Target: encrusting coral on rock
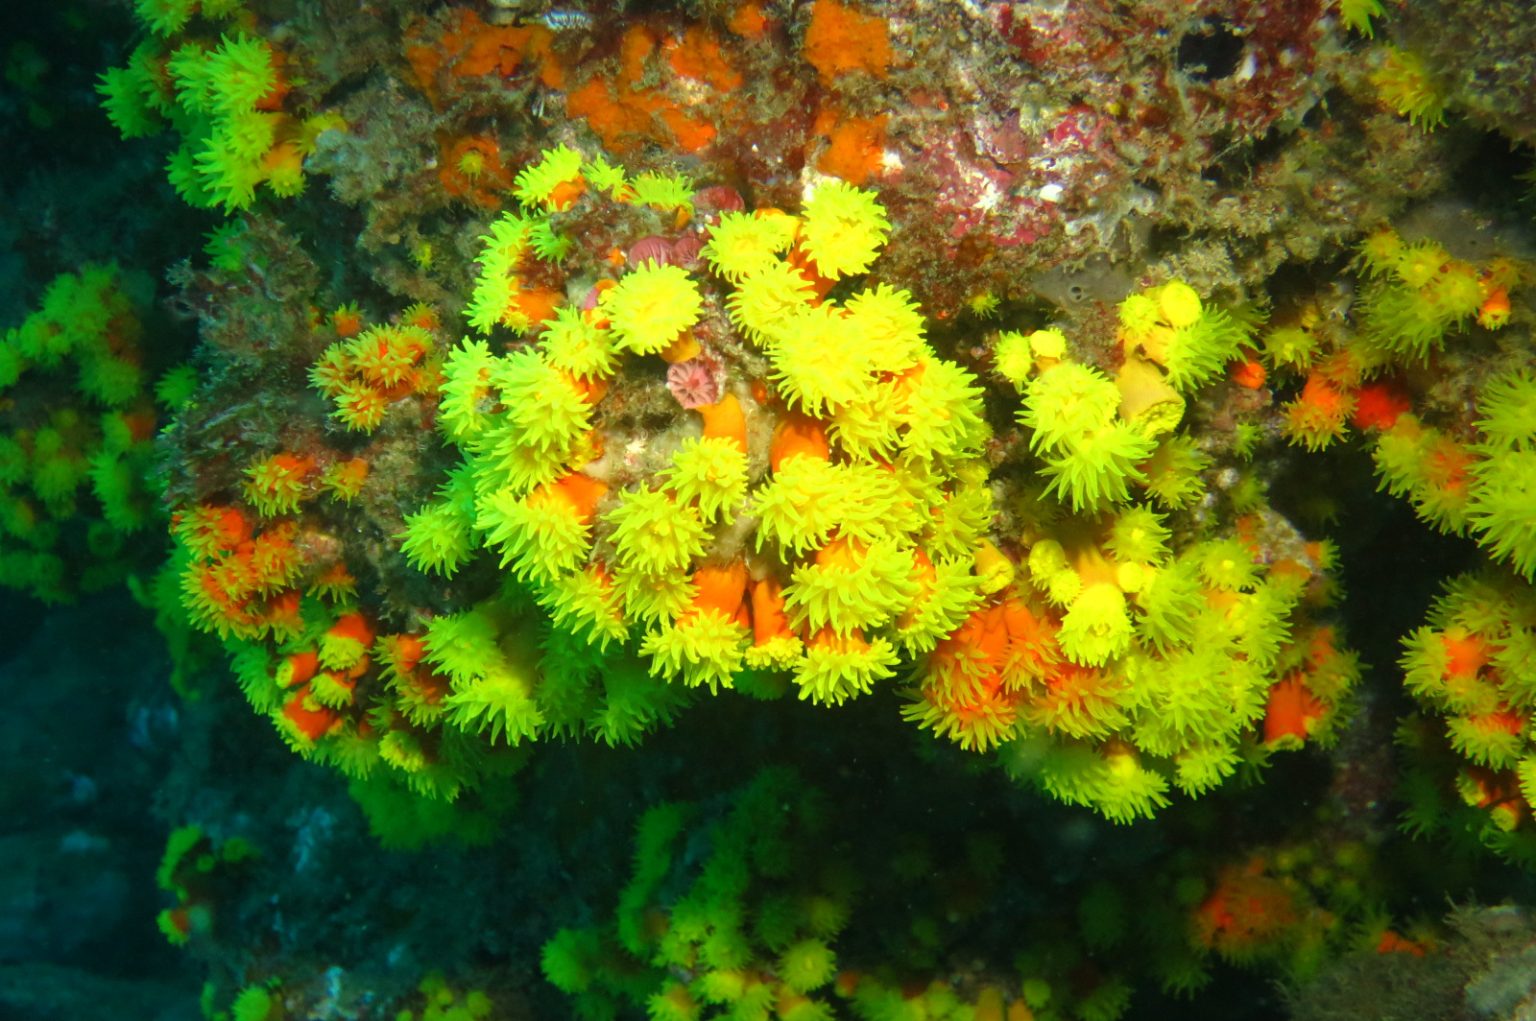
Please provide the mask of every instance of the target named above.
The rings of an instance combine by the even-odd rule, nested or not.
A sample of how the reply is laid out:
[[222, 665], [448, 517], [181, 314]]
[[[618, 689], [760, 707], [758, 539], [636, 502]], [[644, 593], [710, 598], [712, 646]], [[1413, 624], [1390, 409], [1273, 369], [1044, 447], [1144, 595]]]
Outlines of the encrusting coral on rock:
[[[391, 927], [337, 908], [371, 867], [334, 868], [350, 804], [291, 809], [260, 841], [235, 809], [181, 795], [162, 878], [165, 936], [210, 964], [209, 1016], [268, 1021], [300, 1016], [513, 1017], [541, 969], [535, 1009], [601, 1019], [1115, 1021], [1150, 996], [1189, 996], [1235, 967], [1302, 983], [1351, 950], [1443, 963], [1444, 931], [1423, 915], [1429, 858], [1392, 827], [1524, 869], [1533, 865], [1536, 399], [1528, 251], [1514, 156], [1488, 161], [1497, 183], [1451, 190], [1461, 169], [1520, 132], [1406, 4], [1371, 0], [944, 3], [756, 0], [659, 4], [134, 0], [139, 37], [97, 83], [105, 124], [162, 154], [146, 165], [213, 227], [201, 257], [178, 253], [161, 306], [198, 327], [198, 347], [184, 364], [146, 337], [129, 270], [94, 265], [59, 277], [0, 350], [0, 581], [53, 601], [127, 577], [176, 650], [177, 687], [218, 704], [204, 649], [297, 758], [338, 773], [386, 855], [376, 885], [432, 883], [393, 869], [417, 854], [463, 879], [454, 934], [433, 954], [381, 945]], [[303, 887], [319, 860], [333, 866], [326, 896], [255, 895], [287, 866]], [[1504, 888], [1459, 859], [1438, 890]], [[329, 962], [333, 924], [362, 934]]]

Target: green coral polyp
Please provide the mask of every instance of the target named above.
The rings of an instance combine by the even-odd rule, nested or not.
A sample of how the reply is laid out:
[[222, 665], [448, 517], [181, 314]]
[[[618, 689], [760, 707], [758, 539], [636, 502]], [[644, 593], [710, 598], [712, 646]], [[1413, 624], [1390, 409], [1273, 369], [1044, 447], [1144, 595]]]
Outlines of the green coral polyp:
[[1151, 564], [1161, 563], [1167, 556], [1171, 534], [1165, 525], [1163, 517], [1146, 506], [1133, 506], [1117, 515], [1104, 545], [1119, 560], [1132, 563]]
[[1521, 450], [1536, 449], [1536, 373], [1529, 371], [1517, 371], [1498, 375], [1484, 385], [1478, 396], [1479, 417], [1474, 423], [1492, 449]]
[[1019, 414], [1019, 421], [1032, 431], [1030, 441], [1036, 451], [1056, 450], [1082, 432], [1103, 427], [1113, 419], [1120, 405], [1120, 393], [1112, 381], [1094, 368], [1071, 361], [1061, 361], [1029, 382]]
[[565, 450], [590, 428], [590, 409], [583, 394], [564, 373], [552, 366], [537, 351], [522, 350], [499, 359], [489, 373], [489, 382], [499, 391], [506, 422], [524, 444], [544, 451]]
[[700, 514], [692, 506], [680, 506], [671, 495], [660, 489], [639, 489], [625, 493], [605, 517], [605, 522], [611, 529], [610, 538], [614, 545], [616, 566], [625, 571], [646, 575], [668, 575], [687, 570], [694, 560], [703, 553], [707, 529]]
[[422, 641], [428, 661], [449, 678], [452, 687], [444, 703], [451, 723], [467, 732], [484, 734], [491, 743], [501, 740], [511, 745], [534, 736], [543, 724], [543, 715], [533, 698], [538, 669], [523, 658], [528, 654], [512, 643], [520, 633], [493, 619], [490, 610], [476, 609], [462, 614], [433, 618]]
[[1480, 544], [1487, 548], [1495, 558], [1506, 561], [1528, 580], [1536, 580], [1536, 451], [1517, 450], [1483, 460], [1472, 470], [1476, 488], [1467, 512]]
[[474, 524], [485, 536], [485, 543], [500, 551], [502, 567], [509, 567], [519, 579], [548, 583], [583, 564], [591, 545], [589, 524], [575, 507], [546, 485], [526, 497], [517, 497], [509, 489], [494, 493], [482, 506]]
[[120, 581], [135, 548], [122, 540], [155, 520], [158, 503], [150, 493], [151, 441], [157, 424], [138, 308], [132, 297], [139, 288], [114, 265], [83, 265], [78, 272], [58, 274], [46, 287], [36, 309], [0, 334], [0, 453], [0, 583], [52, 603]]
[[1242, 543], [1234, 538], [1207, 543], [1199, 553], [1200, 570], [1206, 581], [1214, 587], [1226, 591], [1239, 591], [1251, 588], [1258, 579], [1258, 566], [1254, 561], [1252, 554]]
[[732, 439], [721, 437], [698, 437], [687, 439], [674, 455], [672, 466], [660, 474], [667, 480], [664, 488], [673, 493], [682, 501], [695, 507], [705, 522], [713, 522], [719, 519], [727, 523], [734, 517], [734, 512], [745, 499], [748, 486], [748, 463], [746, 454]]
[[721, 687], [731, 688], [735, 675], [742, 669], [748, 636], [744, 627], [717, 611], [705, 610], [677, 623], [664, 626], [645, 636], [638, 651], [651, 658], [652, 671], [670, 679], [677, 679], [690, 687], [706, 686], [713, 693]]
[[1073, 661], [1088, 666], [1098, 666], [1123, 653], [1130, 645], [1133, 629], [1126, 601], [1122, 592], [1114, 586], [1105, 582], [1086, 587], [1071, 603], [1056, 635], [1064, 654]]
[[456, 572], [470, 557], [475, 549], [472, 512], [456, 502], [443, 501], [406, 516], [404, 531], [395, 537], [401, 542], [400, 550], [412, 567], [427, 573], [436, 573], [451, 579]]
[[[274, 51], [265, 40], [238, 33], [221, 36], [216, 45], [187, 40], [166, 52], [167, 43], [149, 39], [136, 50], [127, 67], [106, 71], [97, 87], [112, 122], [127, 137], [144, 137], [170, 126], [182, 139], [167, 163], [167, 175], [174, 188], [188, 203], [203, 207], [222, 206], [227, 213], [250, 206], [263, 183], [276, 196], [291, 197], [304, 189], [302, 162], [304, 138], [341, 124], [333, 115], [321, 115], [301, 125], [275, 108], [285, 92]], [[140, 8], [141, 16], [162, 36], [178, 36], [186, 19]], [[214, 15], [204, 3], [203, 14], [214, 21], [228, 14]]]

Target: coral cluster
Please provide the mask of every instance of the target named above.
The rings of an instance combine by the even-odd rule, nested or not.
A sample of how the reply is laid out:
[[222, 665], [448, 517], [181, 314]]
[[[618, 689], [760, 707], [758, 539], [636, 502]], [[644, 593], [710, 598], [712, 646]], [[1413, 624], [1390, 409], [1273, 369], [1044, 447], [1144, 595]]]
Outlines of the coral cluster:
[[[804, 1021], [831, 1016], [828, 996], [840, 966], [831, 944], [847, 923], [856, 878], [835, 861], [803, 857], [823, 827], [815, 800], [804, 798], [798, 778], [787, 771], [768, 771], [736, 795], [728, 813], [713, 821], [697, 819], [702, 806], [672, 803], [649, 808], [636, 825], [633, 874], [620, 895], [612, 926], [561, 930], [543, 948], [542, 968], [551, 982], [574, 997], [580, 1017], [614, 1017], [625, 1001], [644, 1008], [650, 1018], [680, 1021], [705, 1015], [727, 1017], [776, 1016]], [[707, 847], [707, 856], [695, 864], [680, 853], [688, 839]], [[787, 815], [778, 806], [791, 798], [798, 807]]]
[[224, 0], [202, 2], [141, 5], [141, 14], [152, 34], [134, 50], [126, 66], [105, 71], [98, 86], [107, 114], [124, 138], [146, 137], [171, 129], [180, 139], [167, 164], [167, 176], [179, 195], [192, 205], [237, 210], [252, 205], [262, 184], [276, 196], [292, 197], [304, 189], [303, 161], [319, 132], [342, 126], [334, 116], [320, 115], [300, 120], [284, 108], [290, 88], [281, 53], [264, 39], [243, 30], [241, 5]]
[[1473, 536], [1495, 559], [1506, 562], [1529, 581], [1536, 576], [1536, 450], [1536, 427], [1531, 410], [1536, 404], [1536, 380], [1527, 369], [1518, 369], [1491, 377], [1477, 396], [1479, 416], [1460, 440], [1410, 414], [1402, 414], [1378, 439], [1374, 456], [1384, 489], [1409, 500], [1421, 517], [1443, 531]]
[[[997, 363], [1022, 398], [1017, 411], [1031, 454], [997, 465], [982, 456], [992, 436], [979, 378], [933, 351], [911, 295], [883, 284], [841, 282], [877, 261], [889, 221], [871, 193], [828, 180], [798, 213], [747, 209], [734, 192], [641, 173], [558, 146], [514, 177], [518, 211], [499, 214], [485, 232], [465, 316], [480, 337], [438, 354], [428, 311], [366, 329], [348, 309], [330, 317], [342, 334], [309, 370], [347, 431], [375, 432], [390, 408], [412, 402], [462, 454], [430, 503], [404, 516], [397, 548], [415, 569], [454, 581], [488, 550], [500, 559], [499, 589], [382, 629], [342, 550], [326, 546], [303, 508], [323, 492], [348, 502], [365, 483], [367, 459], [324, 450], [282, 449], [249, 462], [236, 505], [205, 501], [179, 517], [185, 599], [194, 621], [231, 641], [246, 692], [299, 749], [363, 778], [381, 764], [415, 790], [452, 797], [494, 770], [477, 750], [572, 734], [628, 745], [705, 690], [796, 695], [826, 706], [865, 694], [913, 664], [907, 717], [978, 753], [1000, 748], [1010, 773], [1122, 822], [1155, 812], [1172, 785], [1198, 795], [1273, 750], [1329, 736], [1356, 669], [1324, 621], [1326, 556], [1255, 505], [1234, 534], [1169, 520], [1187, 508], [1210, 461], [1181, 430], [1186, 399], [1218, 379], [1252, 329], [1176, 280], [1123, 302], [1115, 378], [1077, 357], [1060, 331], [999, 335]], [[995, 516], [996, 493], [1018, 510]]]
[[[1526, 861], [1533, 860], [1529, 840], [1513, 844], [1511, 834], [1530, 818], [1530, 805], [1536, 802], [1536, 753], [1530, 748], [1529, 725], [1533, 658], [1536, 654], [1536, 597], [1528, 586], [1504, 574], [1489, 573], [1463, 575], [1451, 580], [1430, 610], [1427, 623], [1405, 637], [1401, 664], [1405, 687], [1429, 709], [1444, 719], [1444, 739], [1460, 760], [1454, 774], [1456, 791], [1466, 805], [1482, 811], [1493, 828], [1485, 839]], [[1433, 737], [1420, 722], [1405, 724], [1399, 739], [1423, 753], [1418, 780], [1420, 797], [1412, 803], [1407, 818], [1416, 829], [1433, 832], [1447, 826], [1447, 815], [1430, 786]]]
[[[59, 278], [0, 348], [0, 581], [52, 600], [120, 578], [173, 544], [159, 575], [131, 581], [174, 647], [176, 688], [197, 694], [197, 639], [220, 643], [239, 691], [297, 755], [340, 772], [362, 815], [325, 803], [313, 771], [287, 783], [313, 802], [281, 818], [290, 854], [257, 864], [240, 814], [185, 794], [161, 874], [164, 936], [215, 963], [204, 1013], [244, 1021], [306, 1016], [503, 1017], [541, 941], [543, 973], [584, 1018], [1115, 1021], [1141, 986], [1184, 997], [1230, 965], [1303, 980], [1351, 947], [1405, 964], [1441, 953], [1390, 817], [1399, 774], [1406, 830], [1536, 864], [1530, 677], [1536, 666], [1536, 398], [1527, 266], [1497, 189], [1401, 215], [1481, 153], [1466, 126], [1512, 121], [1479, 97], [1413, 8], [1369, 0], [947, 3], [759, 0], [666, 4], [136, 0], [143, 40], [97, 86], [108, 121], [124, 136], [169, 142], [169, 183], [214, 228], [201, 261], [175, 264], [163, 307], [199, 322], [197, 358], [166, 374], [124, 273], [95, 266]], [[404, 937], [370, 956], [396, 969], [376, 992], [346, 972], [347, 940], [397, 938], [357, 908], [337, 833], [363, 822], [388, 853], [360, 873], [395, 897], [401, 867], [460, 880], [447, 979]], [[1365, 611], [1401, 585], [1366, 571], [1364, 514], [1397, 499], [1462, 558], [1423, 624], [1385, 654]], [[1414, 712], [1391, 760], [1393, 656]], [[257, 879], [302, 888], [228, 910]], [[627, 884], [614, 847], [638, 815]], [[1474, 870], [1456, 863], [1441, 885], [1474, 889]]]
[[151, 567], [154, 549], [146, 559], [134, 551], [134, 538], [153, 534], [162, 521], [149, 480], [151, 442], [164, 412], [189, 398], [194, 381], [184, 370], [166, 374], [152, 387], [153, 357], [147, 354], [139, 301], [132, 296], [132, 284], [116, 266], [87, 266], [78, 273], [61, 274], [49, 286], [36, 310], [0, 340], [0, 582], [53, 603], [122, 582], [126, 571]]
[[[468, 456], [457, 474], [471, 487], [458, 528], [480, 534], [559, 626], [601, 646], [630, 638], [655, 674], [691, 687], [728, 688], [742, 670], [787, 670], [801, 697], [834, 704], [892, 675], [898, 649], [925, 652], [976, 600], [968, 566], [986, 521], [986, 495], [975, 487], [977, 450], [986, 436], [975, 387], [963, 371], [928, 350], [911, 296], [886, 286], [862, 287], [840, 302], [819, 299], [841, 277], [868, 267], [883, 239], [884, 213], [868, 194], [831, 182], [810, 199], [802, 216], [722, 211], [694, 260], [695, 269], [649, 257], [614, 279], [585, 279], [560, 265], [563, 220], [595, 215], [590, 206], [624, 202], [639, 210], [688, 208], [687, 188], [658, 202], [647, 183], [559, 149], [518, 177], [530, 206], [493, 223], [468, 319], [487, 331], [497, 323], [535, 331], [539, 342], [497, 358], [483, 342], [470, 342], [447, 358], [441, 424]], [[658, 385], [665, 365], [719, 379], [708, 404], [688, 402]], [[563, 295], [587, 287], [580, 305], [557, 304], [540, 324], [528, 316], [529, 295]], [[447, 502], [413, 520], [418, 529], [446, 521]], [[701, 260], [725, 283], [705, 290]]]
[[1059, 330], [1000, 334], [993, 354], [998, 371], [1023, 395], [1018, 417], [1039, 470], [1035, 478], [998, 473], [1011, 504], [1041, 508], [997, 536], [1020, 559], [1016, 569], [1005, 561], [989, 604], [979, 608], [930, 655], [910, 717], [972, 748], [1002, 747], [1006, 768], [1068, 802], [1092, 805], [1112, 819], [1129, 820], [1163, 807], [1170, 785], [1198, 795], [1278, 746], [1328, 739], [1358, 670], [1325, 621], [1327, 550], [1299, 542], [1262, 506], [1247, 507], [1233, 534], [1203, 533], [1182, 517], [1211, 462], [1182, 429], [1188, 394], [1217, 379], [1251, 331], [1220, 308], [1207, 307], [1189, 285], [1173, 280], [1150, 292], [1130, 295], [1119, 307], [1120, 366], [1114, 378], [1074, 357]]
[[156, 876], [157, 887], [175, 898], [175, 906], [163, 909], [155, 920], [161, 932], [173, 945], [184, 945], [195, 935], [206, 936], [213, 928], [220, 886], [228, 882], [228, 875], [257, 854], [256, 849], [240, 837], [216, 842], [198, 827], [189, 825], [177, 829], [170, 834]]

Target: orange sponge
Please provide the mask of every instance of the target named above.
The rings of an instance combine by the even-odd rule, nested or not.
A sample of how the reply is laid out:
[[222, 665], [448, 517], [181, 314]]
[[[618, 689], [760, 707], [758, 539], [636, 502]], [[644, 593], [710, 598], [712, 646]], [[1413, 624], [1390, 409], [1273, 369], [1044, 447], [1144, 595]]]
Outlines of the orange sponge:
[[823, 82], [829, 85], [837, 77], [851, 71], [863, 71], [877, 78], [885, 78], [893, 59], [887, 26], [884, 18], [864, 13], [832, 0], [817, 0], [804, 40], [804, 56], [817, 70]]

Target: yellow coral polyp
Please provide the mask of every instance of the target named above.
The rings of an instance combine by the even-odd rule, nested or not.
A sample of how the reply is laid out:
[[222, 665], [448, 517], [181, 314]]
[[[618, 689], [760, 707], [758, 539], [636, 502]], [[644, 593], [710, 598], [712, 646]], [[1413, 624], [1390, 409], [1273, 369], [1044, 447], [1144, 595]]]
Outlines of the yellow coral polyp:
[[1400, 242], [1397, 253], [1391, 264], [1392, 273], [1404, 284], [1413, 289], [1423, 288], [1434, 280], [1450, 260], [1450, 256], [1441, 245], [1431, 239], [1421, 239], [1412, 243], [1404, 244]]
[[818, 552], [814, 563], [798, 566], [784, 592], [785, 607], [797, 628], [819, 633], [825, 627], [841, 637], [857, 630], [881, 627], [911, 604], [917, 593], [912, 552], [889, 540], [866, 544], [861, 542], [836, 539]]
[[1110, 821], [1125, 824], [1141, 818], [1150, 818], [1158, 810], [1169, 804], [1166, 794], [1168, 782], [1157, 772], [1143, 765], [1134, 750], [1122, 744], [1107, 748], [1104, 754], [1105, 770], [1090, 796], [1090, 803]]
[[[970, 563], [942, 560], [933, 564], [924, 554], [915, 555], [914, 586], [917, 591], [896, 621], [895, 638], [907, 655], [917, 656], [931, 651], [940, 641], [953, 632], [982, 601], [985, 595], [1001, 590], [990, 587], [983, 574], [984, 567], [978, 562], [974, 574]], [[1011, 561], [1003, 559], [1009, 566], [1010, 578], [1012, 569]]]
[[678, 222], [685, 222], [692, 211], [693, 184], [688, 178], [680, 174], [665, 174], [647, 170], [635, 176], [629, 180], [629, 192], [625, 200], [635, 205], [646, 206], [665, 212], [674, 212], [679, 214]]
[[695, 594], [693, 585], [685, 568], [681, 567], [649, 571], [633, 566], [615, 565], [613, 584], [619, 594], [626, 616], [635, 621], [651, 624], [673, 621], [686, 611]]
[[167, 122], [146, 97], [154, 92], [156, 88], [153, 78], [147, 76], [138, 68], [131, 64], [123, 68], [109, 68], [103, 72], [96, 86], [96, 91], [102, 98], [102, 104], [111, 123], [125, 139], [149, 137], [163, 129]]
[[1131, 294], [1119, 304], [1117, 311], [1122, 336], [1132, 344], [1141, 344], [1147, 342], [1162, 326], [1162, 313], [1154, 297], [1146, 293]]
[[1485, 287], [1476, 268], [1470, 264], [1460, 260], [1454, 260], [1442, 265], [1438, 273], [1429, 279], [1420, 289], [1425, 301], [1438, 317], [1458, 326], [1476, 313], [1486, 297]]
[[544, 152], [539, 160], [520, 171], [514, 180], [514, 194], [525, 206], [559, 210], [565, 208], [579, 195], [584, 182], [582, 176], [583, 159], [580, 153], [563, 144]]
[[670, 494], [660, 489], [638, 489], [624, 493], [618, 504], [607, 513], [606, 522], [612, 529], [610, 536], [615, 548], [615, 563], [624, 570], [649, 575], [664, 575], [686, 569], [694, 559], [703, 553], [707, 530], [698, 511], [690, 505], [679, 505]]
[[502, 550], [502, 567], [510, 566], [518, 577], [547, 584], [581, 566], [590, 550], [590, 521], [592, 509], [605, 487], [597, 481], [574, 475], [557, 484], [545, 484], [525, 498], [518, 499], [510, 490], [500, 490], [481, 503], [475, 525], [486, 534], [486, 543]]
[[617, 355], [610, 332], [596, 325], [591, 315], [572, 306], [563, 306], [556, 310], [556, 317], [543, 323], [542, 349], [549, 364], [572, 376], [587, 379], [603, 379], [612, 375], [618, 367]]
[[270, 456], [248, 467], [245, 472], [247, 479], [244, 489], [244, 496], [265, 518], [297, 512], [300, 503], [309, 493], [308, 476], [314, 466], [312, 460], [280, 452]]
[[1034, 357], [1028, 337], [1019, 331], [1005, 331], [998, 334], [993, 346], [993, 363], [997, 374], [1021, 391], [1027, 383], [1034, 368]]
[[850, 324], [841, 309], [829, 304], [803, 308], [782, 326], [776, 344], [769, 350], [774, 372], [772, 378], [788, 404], [813, 416], [822, 417], [836, 409], [868, 398], [874, 391], [877, 360], [886, 355], [850, 331]]
[[1120, 392], [1113, 382], [1096, 369], [1071, 361], [1062, 361], [1050, 367], [1029, 383], [1019, 421], [1032, 430], [1031, 447], [1037, 451], [1054, 451], [1070, 440], [1089, 430], [1102, 428], [1114, 419], [1121, 400]]
[[491, 222], [487, 234], [479, 236], [484, 248], [475, 260], [481, 265], [483, 275], [504, 276], [514, 272], [529, 249], [530, 235], [534, 221], [514, 213], [504, 212]]
[[900, 431], [900, 443], [905, 453], [912, 458], [959, 459], [977, 454], [991, 434], [983, 416], [981, 400], [982, 390], [970, 373], [953, 362], [924, 355], [915, 367], [894, 381], [891, 418]]
[[541, 588], [538, 594], [539, 601], [549, 612], [553, 624], [558, 628], [569, 631], [603, 651], [610, 642], [625, 640], [629, 629], [623, 615], [619, 594], [606, 572], [597, 564], [582, 570], [559, 576]]
[[1211, 382], [1249, 339], [1254, 325], [1250, 317], [1238, 318], [1222, 309], [1206, 306], [1196, 291], [1183, 281], [1173, 280], [1152, 291], [1128, 296], [1119, 306], [1120, 336], [1126, 355], [1138, 350], [1148, 359], [1164, 368], [1169, 385], [1184, 391]]
[[768, 483], [759, 487], [753, 494], [752, 509], [759, 519], [755, 540], [759, 548], [770, 540], [794, 556], [824, 545], [835, 529], [845, 536], [871, 541], [889, 534], [900, 521], [893, 519], [903, 495], [895, 475], [873, 465], [856, 463], [836, 465], [807, 455], [800, 455], [786, 460]]
[[1339, 12], [1342, 21], [1355, 31], [1368, 38], [1374, 38], [1374, 27], [1371, 19], [1383, 16], [1384, 11], [1381, 0], [1339, 0]]
[[1166, 283], [1157, 289], [1155, 297], [1160, 315], [1166, 323], [1176, 329], [1181, 329], [1192, 325], [1199, 320], [1203, 312], [1203, 307], [1198, 293], [1186, 283], [1177, 279]]
[[1062, 621], [1056, 637], [1063, 653], [1072, 661], [1085, 666], [1100, 666], [1128, 650], [1134, 633], [1126, 600], [1119, 588], [1112, 584], [1101, 582], [1085, 587], [1072, 602]]
[[876, 682], [892, 677], [899, 657], [890, 643], [884, 638], [869, 640], [857, 634], [840, 637], [824, 632], [808, 643], [803, 657], [795, 669], [793, 680], [799, 690], [799, 698], [824, 705], [838, 705], [850, 698], [868, 693]]
[[415, 365], [433, 348], [433, 340], [429, 331], [417, 326], [373, 326], [344, 345], [355, 372], [370, 384], [385, 388], [392, 388], [407, 381]]
[[499, 361], [484, 341], [467, 338], [462, 344], [451, 351], [442, 367], [443, 379], [439, 394], [438, 425], [451, 441], [465, 444], [480, 436], [491, 423], [491, 409], [495, 403], [496, 393], [491, 381]]
[[590, 408], [584, 391], [575, 385], [571, 377], [552, 366], [536, 351], [524, 349], [501, 358], [490, 372], [490, 383], [499, 390], [508, 423], [516, 429], [521, 441], [530, 446], [548, 451], [568, 449], [574, 441], [590, 429]]
[[809, 308], [814, 291], [813, 284], [798, 270], [785, 262], [776, 262], [746, 277], [727, 298], [727, 306], [732, 323], [759, 346], [770, 350], [788, 324], [803, 310]]
[[860, 335], [861, 342], [881, 352], [877, 369], [883, 372], [899, 372], [915, 364], [925, 350], [925, 326], [923, 317], [910, 292], [881, 283], [873, 287], [861, 290], [848, 298], [843, 305], [849, 327]]
[[706, 686], [712, 694], [722, 687], [731, 688], [734, 676], [742, 667], [749, 631], [739, 623], [716, 610], [708, 609], [651, 632], [641, 641], [640, 652], [651, 658], [652, 672], [681, 682], [690, 687]]
[[659, 354], [671, 345], [687, 330], [696, 324], [702, 315], [702, 299], [696, 284], [682, 267], [648, 262], [626, 274], [615, 286], [603, 292], [599, 300], [599, 311], [607, 317], [616, 346], [637, 354]]
[[1422, 58], [1411, 52], [1388, 46], [1379, 66], [1373, 71], [1370, 79], [1383, 103], [1421, 129], [1428, 131], [1444, 123], [1447, 98], [1443, 89], [1430, 74]]
[[797, 218], [775, 210], [759, 210], [755, 212], [723, 211], [717, 223], [710, 228], [709, 239], [700, 253], [717, 274], [733, 284], [739, 284], [743, 279], [766, 270], [777, 264], [793, 242], [799, 225]]
[[685, 441], [674, 454], [672, 466], [662, 473], [666, 480], [664, 487], [684, 502], [696, 506], [704, 521], [713, 522], [718, 518], [727, 523], [734, 518], [736, 509], [746, 497], [748, 482], [748, 466], [746, 454], [734, 439], [725, 437], [695, 437]]
[[1146, 481], [1146, 476], [1137, 465], [1153, 455], [1156, 443], [1133, 426], [1117, 422], [1080, 433], [1061, 447], [1062, 452], [1046, 458], [1041, 474], [1050, 480], [1045, 492], [1066, 502], [1074, 512], [1100, 510], [1129, 500], [1129, 483]]
[[[500, 740], [512, 746], [534, 737], [545, 722], [533, 695], [537, 677], [536, 667], [510, 653], [497, 642], [496, 625], [476, 610], [455, 618], [434, 618], [424, 642], [428, 658], [450, 676], [451, 690], [444, 701], [450, 723], [466, 731], [482, 734], [493, 744]], [[460, 646], [450, 651], [453, 642]]]
[[838, 180], [830, 180], [818, 187], [804, 206], [799, 242], [820, 275], [830, 279], [865, 272], [885, 243], [890, 225], [884, 209], [873, 191], [858, 188]]
[[483, 247], [476, 261], [480, 266], [465, 315], [471, 327], [482, 334], [489, 334], [494, 326], [500, 324], [516, 329], [526, 328], [529, 324], [514, 299], [518, 291], [517, 275], [521, 262], [530, 249], [532, 222], [523, 217], [510, 213], [502, 213], [491, 225], [487, 234], [480, 237]]

